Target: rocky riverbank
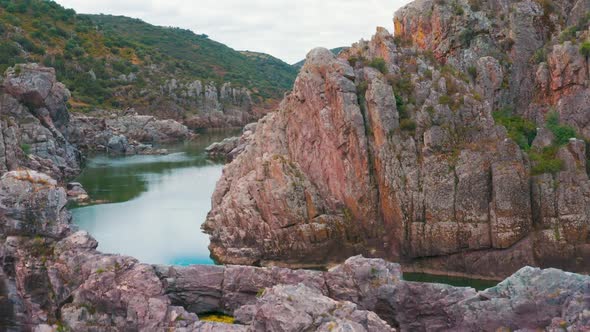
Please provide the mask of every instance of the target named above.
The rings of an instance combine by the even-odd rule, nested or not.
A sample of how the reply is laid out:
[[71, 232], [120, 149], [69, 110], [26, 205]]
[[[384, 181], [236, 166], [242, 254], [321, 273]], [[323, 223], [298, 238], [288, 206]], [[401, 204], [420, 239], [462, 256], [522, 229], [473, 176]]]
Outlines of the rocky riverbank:
[[[404, 281], [400, 266], [383, 260], [354, 257], [326, 272], [242, 266], [192, 266], [188, 267], [154, 266], [143, 264], [130, 257], [103, 254], [96, 251], [97, 242], [85, 232], [76, 232], [66, 209], [66, 192], [50, 177], [34, 171], [13, 171], [5, 174], [0, 180], [0, 207], [3, 216], [0, 231], [0, 252], [2, 263], [3, 296], [10, 299], [9, 306], [3, 305], [2, 311], [9, 314], [3, 321], [9, 328], [40, 331], [60, 328], [75, 331], [114, 330], [135, 330], [148, 331], [170, 328], [180, 331], [291, 331], [311, 330], [326, 331], [342, 329], [354, 331], [409, 331], [527, 329], [549, 328], [557, 331], [564, 327], [576, 332], [590, 327], [589, 303], [590, 277], [555, 270], [523, 269], [496, 287], [479, 293], [472, 289]], [[199, 314], [219, 312], [235, 316], [237, 325], [228, 325], [198, 321]]]
[[590, 183], [587, 164], [587, 97], [590, 77], [578, 45], [588, 38], [588, 20], [582, 20], [574, 8], [580, 8], [582, 1], [560, 1], [547, 6], [535, 1], [437, 1], [417, 0], [395, 13], [395, 35], [380, 27], [372, 40], [358, 42], [337, 57], [325, 49], [311, 50], [290, 94], [286, 96], [279, 109], [260, 121], [247, 149], [226, 167], [213, 199], [213, 207], [204, 228], [211, 236], [211, 252], [220, 263], [302, 266], [332, 265], [356, 254], [402, 262], [418, 269], [505, 278], [525, 266], [555, 267], [590, 273]]
[[214, 159], [221, 159], [225, 160], [229, 162], [236, 158], [240, 154], [244, 151], [249, 144], [256, 130], [257, 125], [256, 123], [252, 123], [245, 126], [242, 132], [242, 135], [238, 137], [233, 137], [227, 138], [220, 142], [215, 142], [205, 149], [208, 156]]
[[104, 117], [96, 117], [76, 115], [72, 117], [67, 132], [68, 137], [72, 143], [85, 151], [104, 152], [112, 154], [132, 155], [137, 154], [159, 154], [166, 153], [166, 149], [158, 149], [153, 146], [182, 142], [188, 140], [194, 135], [187, 127], [173, 120], [161, 120], [151, 116], [144, 116], [135, 114], [127, 115], [115, 115]]

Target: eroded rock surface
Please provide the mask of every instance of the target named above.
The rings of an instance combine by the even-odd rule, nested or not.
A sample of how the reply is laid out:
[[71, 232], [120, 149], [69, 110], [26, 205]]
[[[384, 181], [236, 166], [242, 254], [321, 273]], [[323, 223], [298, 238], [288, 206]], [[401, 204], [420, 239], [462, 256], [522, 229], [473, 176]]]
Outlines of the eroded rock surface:
[[23, 166], [46, 173], [59, 180], [64, 180], [75, 175], [79, 172], [81, 155], [78, 150], [67, 140], [66, 129], [70, 122], [70, 118], [66, 105], [70, 93], [63, 84], [57, 82], [54, 69], [44, 67], [34, 64], [22, 64], [9, 69], [6, 73], [0, 91], [0, 113], [2, 117], [0, 124], [0, 173], [16, 170]]
[[207, 147], [205, 151], [209, 157], [219, 159], [219, 158], [231, 161], [244, 151], [249, 144], [252, 139], [256, 130], [257, 125], [256, 123], [252, 123], [245, 126], [242, 133], [241, 137], [232, 137], [224, 139], [223, 141], [214, 143]]
[[[290, 94], [286, 96], [278, 111], [263, 118], [245, 150], [227, 166], [213, 196], [213, 206], [204, 228], [211, 236], [212, 255], [222, 263], [292, 266], [326, 266], [356, 254], [401, 261], [420, 270], [435, 270], [503, 278], [528, 265], [590, 272], [590, 183], [586, 166], [587, 115], [588, 71], [578, 45], [564, 40], [564, 34], [581, 43], [587, 36], [588, 21], [575, 19], [571, 10], [580, 2], [564, 1], [545, 6], [535, 1], [422, 1], [413, 2], [395, 14], [395, 36], [380, 27], [372, 40], [357, 43], [336, 57], [325, 49], [311, 50]], [[528, 121], [538, 128], [537, 137], [521, 136], [499, 124], [498, 113]], [[549, 135], [547, 118], [552, 108], [563, 125], [570, 125], [579, 138], [557, 144], [557, 137]], [[565, 22], [578, 20], [578, 32], [572, 34]], [[559, 167], [547, 170], [548, 162]]]
[[191, 138], [193, 134], [189, 131], [187, 127], [174, 120], [164, 120], [158, 119], [153, 116], [146, 116], [133, 114], [110, 117], [73, 116], [68, 131], [69, 139], [75, 144], [86, 151], [102, 151], [114, 154], [154, 154], [165, 153], [165, 150], [153, 148], [154, 145], [158, 145], [181, 142]]
[[[171, 329], [183, 331], [298, 331], [305, 329], [324, 331], [338, 330], [355, 331], [435, 331], [521, 329], [531, 330], [564, 326], [575, 332], [590, 328], [590, 277], [552, 269], [544, 270], [526, 267], [497, 286], [479, 293], [472, 289], [404, 281], [400, 265], [377, 259], [353, 257], [327, 271], [292, 270], [278, 267], [266, 268], [247, 266], [191, 266], [187, 267], [153, 266], [141, 263], [131, 257], [103, 254], [96, 250], [98, 244], [88, 233], [75, 230], [65, 206], [67, 192], [48, 176], [32, 171], [18, 171], [5, 174], [0, 180], [1, 225], [0, 232], [0, 281], [4, 282], [0, 290], [4, 300], [0, 302], [3, 328], [26, 330], [120, 331], [125, 330], [151, 331]], [[198, 315], [211, 312], [220, 312], [236, 316], [237, 325], [228, 325], [198, 321]]]

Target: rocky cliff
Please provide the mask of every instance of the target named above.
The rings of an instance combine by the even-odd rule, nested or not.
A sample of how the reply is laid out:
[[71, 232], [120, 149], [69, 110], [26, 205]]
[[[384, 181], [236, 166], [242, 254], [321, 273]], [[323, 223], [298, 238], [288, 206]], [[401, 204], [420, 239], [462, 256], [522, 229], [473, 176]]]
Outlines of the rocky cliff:
[[[82, 145], [102, 142], [103, 135], [150, 141], [180, 138], [188, 130], [177, 123], [135, 115], [106, 119], [69, 117], [66, 103], [68, 92], [55, 78], [53, 70], [35, 65], [22, 65], [9, 70], [0, 92], [2, 128], [2, 165], [0, 181], [0, 330], [15, 331], [274, 331], [330, 331], [381, 332], [392, 331], [525, 330], [546, 329], [552, 331], [589, 329], [590, 277], [552, 269], [544, 270], [526, 267], [496, 287], [478, 293], [474, 289], [404, 281], [401, 265], [382, 260], [353, 257], [327, 271], [294, 270], [276, 267], [230, 266], [152, 266], [124, 256], [104, 254], [96, 250], [98, 244], [87, 232], [78, 232], [66, 207], [68, 194], [61, 183], [78, 170], [79, 154], [71, 142]], [[278, 181], [265, 183], [279, 189], [285, 178], [279, 176], [285, 171], [300, 182], [292, 184], [295, 193], [311, 183], [290, 161], [273, 155], [271, 164], [263, 166], [261, 176], [273, 173]], [[269, 134], [268, 123], [247, 126], [234, 151], [240, 160], [267, 137], [270, 148], [279, 145], [272, 135], [260, 137], [261, 133]], [[341, 62], [319, 50], [312, 54], [310, 64], [327, 61], [347, 76], [353, 75], [350, 68], [340, 66]], [[233, 325], [202, 321], [198, 318], [212, 311], [233, 315], [237, 322]], [[350, 93], [350, 84], [338, 74], [326, 90], [332, 99], [334, 93]], [[330, 202], [322, 203], [323, 190], [307, 193], [310, 202], [318, 202], [318, 211], [307, 210], [311, 214], [323, 213]], [[361, 165], [368, 160], [347, 147], [356, 166]], [[284, 204], [299, 204], [295, 199], [278, 200], [276, 207], [265, 212], [271, 214]], [[366, 144], [358, 133], [349, 132], [345, 138], [358, 138], [357, 144]], [[343, 117], [362, 123], [353, 113]], [[313, 97], [311, 90], [297, 98]], [[76, 184], [70, 184], [67, 191], [77, 191]], [[353, 212], [345, 212], [350, 219]], [[341, 99], [344, 106], [349, 100]], [[349, 176], [347, 165], [344, 175]]]
[[[199, 80], [182, 84], [173, 79], [168, 81], [161, 87], [163, 95], [175, 102], [171, 105], [151, 105], [151, 112], [156, 112], [178, 118], [184, 118], [185, 123], [192, 128], [205, 128], [238, 127], [245, 125], [260, 118], [265, 112], [254, 106], [250, 91], [245, 88], [232, 87], [231, 83], [226, 83], [218, 87], [215, 83], [211, 82], [204, 84]], [[199, 111], [192, 115], [185, 114], [184, 109]]]
[[290, 94], [282, 102], [280, 110], [261, 119], [247, 149], [226, 167], [213, 198], [213, 206], [204, 228], [211, 236], [211, 251], [219, 262], [262, 265], [325, 266], [357, 254], [403, 261], [409, 268], [502, 278], [527, 265], [561, 268], [590, 273], [590, 184], [587, 171], [588, 107], [587, 99], [589, 78], [587, 59], [590, 49], [586, 1], [438, 1], [418, 0], [399, 10], [395, 17], [395, 36], [381, 27], [370, 41], [361, 41], [337, 56], [324, 49], [311, 50]]
[[44, 172], [58, 179], [62, 180], [75, 175], [79, 172], [81, 156], [77, 148], [70, 144], [64, 135], [70, 120], [70, 116], [65, 105], [71, 94], [62, 83], [57, 82], [54, 69], [29, 64], [16, 66], [8, 70], [0, 89], [0, 104], [2, 136], [0, 142], [0, 173], [15, 170], [21, 167], [26, 167]]

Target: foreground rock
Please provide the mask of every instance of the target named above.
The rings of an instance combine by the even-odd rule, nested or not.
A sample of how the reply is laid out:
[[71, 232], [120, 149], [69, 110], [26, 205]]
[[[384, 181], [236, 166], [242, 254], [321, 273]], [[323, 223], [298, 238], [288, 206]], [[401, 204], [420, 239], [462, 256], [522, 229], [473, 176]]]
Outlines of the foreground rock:
[[[97, 251], [97, 242], [85, 232], [75, 232], [69, 213], [64, 209], [67, 194], [51, 177], [32, 171], [8, 172], [0, 180], [0, 258], [3, 262], [0, 271], [2, 297], [11, 301], [0, 301], [2, 328], [15, 330], [70, 329], [74, 331], [156, 331], [170, 329], [181, 331], [299, 331], [303, 329], [325, 331], [343, 330], [350, 331], [435, 331], [519, 329], [535, 330], [557, 326], [580, 332], [590, 328], [590, 277], [549, 269], [524, 268], [496, 287], [479, 293], [472, 289], [404, 281], [400, 266], [380, 259], [368, 259], [357, 256], [325, 272], [244, 266], [201, 266], [179, 267], [146, 265], [130, 257], [103, 254]], [[228, 325], [198, 321], [198, 314], [220, 312], [236, 316], [239, 325]]]
[[351, 331], [386, 332], [395, 330], [382, 320], [373, 312], [361, 310], [355, 304], [348, 302], [336, 301], [321, 294], [318, 290], [300, 284], [287, 286], [276, 286], [265, 291], [264, 295], [254, 305], [241, 307], [236, 314], [243, 322], [251, 324], [250, 331]]
[[[370, 41], [360, 41], [337, 57], [326, 49], [311, 50], [291, 92], [276, 111], [260, 121], [248, 147], [226, 168], [217, 186], [204, 230], [211, 235], [211, 252], [220, 263], [275, 265], [298, 267], [330, 266], [356, 254], [400, 261], [416, 269], [505, 278], [525, 266], [555, 267], [590, 273], [590, 183], [587, 170], [587, 97], [590, 78], [578, 45], [563, 41], [566, 35], [580, 43], [589, 37], [587, 20], [578, 22], [571, 10], [578, 1], [563, 1], [547, 7], [536, 1], [482, 2], [424, 0], [413, 2], [395, 14], [396, 37], [381, 27]], [[550, 132], [548, 120], [552, 108], [562, 126], [568, 124], [577, 134], [561, 130], [562, 139], [542, 133]], [[502, 127], [502, 116], [528, 125], [528, 129]]]

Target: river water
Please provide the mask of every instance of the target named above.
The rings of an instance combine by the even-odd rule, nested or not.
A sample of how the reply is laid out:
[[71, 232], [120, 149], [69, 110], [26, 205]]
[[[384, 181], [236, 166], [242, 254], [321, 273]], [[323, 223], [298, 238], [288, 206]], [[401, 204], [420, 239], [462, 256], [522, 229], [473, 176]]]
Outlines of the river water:
[[211, 199], [216, 183], [221, 176], [223, 164], [206, 159], [204, 150], [209, 144], [240, 133], [235, 131], [201, 133], [197, 139], [192, 142], [169, 148], [172, 154], [159, 156], [143, 156], [111, 157], [104, 155], [95, 156], [89, 159], [83, 172], [77, 180], [84, 186], [93, 200], [107, 203], [76, 207], [71, 210], [76, 224], [82, 229], [87, 231], [99, 241], [99, 250], [106, 253], [122, 254], [134, 257], [145, 263], [182, 265], [199, 264], [213, 264], [208, 251], [209, 238], [200, 229], [211, 206]]

